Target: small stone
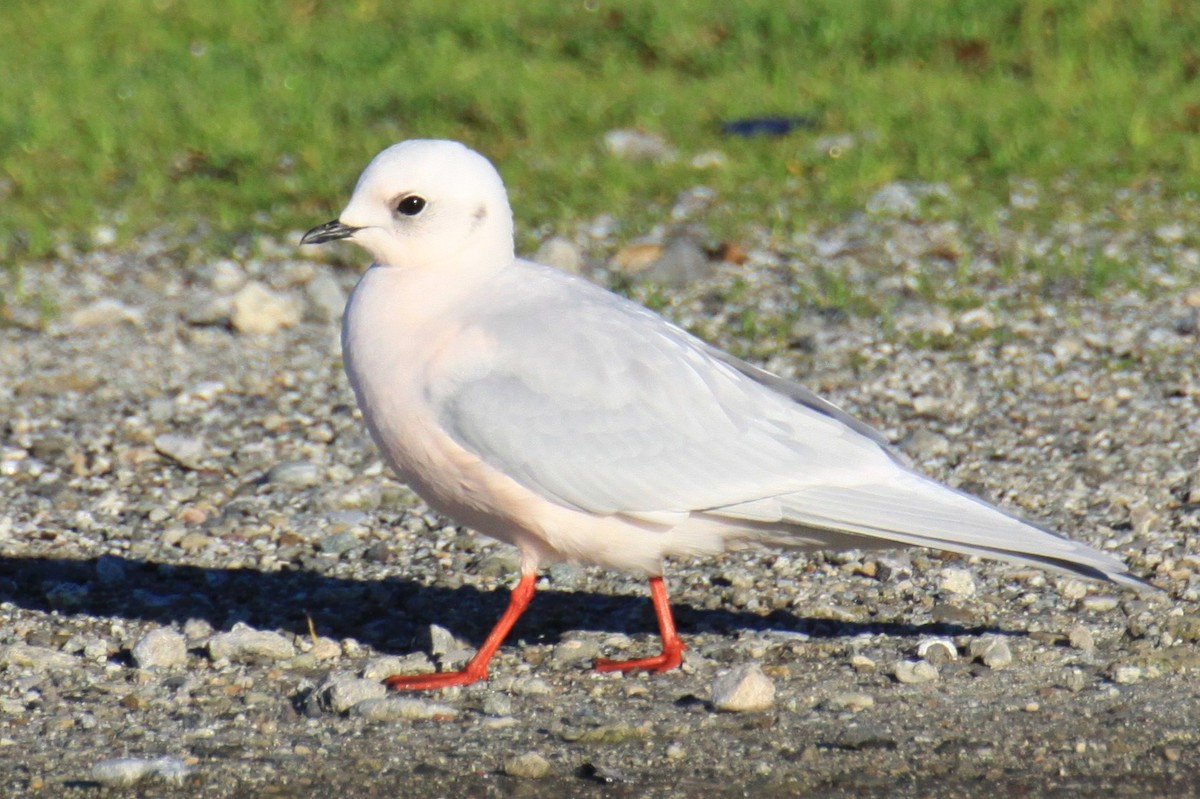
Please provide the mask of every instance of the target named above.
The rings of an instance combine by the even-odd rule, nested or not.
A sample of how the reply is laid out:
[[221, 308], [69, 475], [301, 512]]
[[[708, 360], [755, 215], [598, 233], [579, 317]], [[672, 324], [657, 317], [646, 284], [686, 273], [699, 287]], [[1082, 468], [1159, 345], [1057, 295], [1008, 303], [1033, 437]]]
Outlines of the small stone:
[[222, 259], [214, 262], [210, 268], [210, 285], [214, 290], [224, 294], [228, 294], [236, 291], [246, 283], [246, 273], [237, 262], [229, 259]]
[[678, 743], [672, 743], [667, 746], [664, 754], [668, 760], [681, 760], [687, 757], [687, 749]]
[[917, 460], [923, 462], [946, 456], [950, 452], [951, 446], [948, 438], [928, 430], [916, 429], [899, 442], [900, 448]]
[[241, 288], [234, 297], [231, 322], [237, 331], [248, 334], [271, 334], [282, 328], [295, 326], [301, 320], [301, 304], [295, 297], [276, 292], [260, 282], [252, 281]]
[[842, 692], [829, 697], [823, 704], [825, 708], [834, 711], [848, 710], [852, 712], [858, 712], [871, 707], [875, 704], [873, 697], [868, 694], [859, 692]]
[[380, 682], [391, 676], [402, 675], [417, 675], [434, 673], [436, 669], [432, 661], [423, 653], [418, 652], [403, 657], [395, 656], [385, 656], [373, 658], [366, 663], [362, 671], [362, 678]]
[[1011, 665], [1014, 659], [1010, 648], [1005, 640], [995, 637], [985, 637], [971, 642], [969, 649], [970, 656], [992, 669], [1002, 669]]
[[104, 586], [116, 586], [123, 582], [126, 578], [125, 563], [123, 559], [112, 555], [102, 555], [96, 560], [95, 569], [97, 582]]
[[943, 592], [959, 596], [973, 596], [976, 591], [976, 585], [972, 574], [968, 570], [954, 567], [947, 567], [940, 570], [938, 577], [938, 588]]
[[611, 154], [626, 160], [651, 161], [659, 163], [665, 163], [675, 160], [677, 153], [664, 139], [656, 134], [627, 129], [617, 129], [607, 132], [604, 136], [605, 146]]
[[1168, 245], [1177, 244], [1183, 240], [1187, 232], [1185, 227], [1182, 223], [1175, 221], [1159, 226], [1155, 231], [1155, 236], [1161, 242]]
[[123, 323], [140, 326], [142, 322], [142, 312], [115, 299], [109, 298], [102, 298], [83, 308], [77, 310], [70, 315], [69, 322], [74, 328], [89, 328], [112, 327]]
[[1079, 600], [1086, 596], [1088, 592], [1088, 587], [1082, 580], [1071, 578], [1065, 580], [1060, 583], [1058, 589], [1060, 594], [1065, 598], [1069, 600]]
[[1087, 678], [1085, 674], [1080, 668], [1065, 668], [1060, 674], [1057, 681], [1058, 684], [1073, 693], [1077, 693], [1087, 686]]
[[131, 786], [146, 778], [155, 776], [174, 784], [181, 784], [191, 770], [181, 758], [165, 756], [157, 758], [115, 758], [101, 761], [92, 766], [91, 775], [94, 780], [104, 785], [123, 787]]
[[314, 701], [321, 710], [337, 713], [345, 712], [359, 703], [369, 699], [380, 699], [387, 695], [387, 687], [378, 681], [355, 677], [349, 673], [330, 673], [317, 687], [309, 700], [310, 706]]
[[938, 679], [939, 675], [938, 668], [926, 661], [903, 660], [896, 663], [893, 673], [897, 681], [904, 684], [919, 684]]
[[664, 244], [657, 242], [636, 242], [623, 247], [613, 256], [612, 265], [626, 274], [637, 274], [643, 272], [658, 260], [664, 251]]
[[584, 263], [583, 256], [575, 245], [567, 239], [560, 236], [554, 236], [544, 241], [534, 255], [533, 261], [553, 267], [572, 274], [580, 274]]
[[712, 684], [712, 705], [716, 710], [724, 712], [748, 712], [768, 710], [773, 706], [775, 695], [775, 686], [758, 664], [745, 664], [715, 677]]
[[1082, 607], [1086, 610], [1098, 612], [1107, 612], [1116, 608], [1119, 603], [1117, 597], [1110, 595], [1091, 595], [1083, 599], [1082, 603]]
[[540, 779], [546, 777], [550, 771], [550, 763], [541, 755], [535, 752], [529, 752], [507, 759], [503, 766], [504, 773], [510, 776], [526, 779]]
[[280, 485], [300, 488], [314, 486], [320, 484], [324, 477], [322, 468], [317, 464], [306, 461], [293, 461], [276, 464], [268, 472], [266, 478], [268, 483], [275, 485]]
[[1092, 652], [1095, 648], [1095, 639], [1090, 629], [1080, 623], [1072, 626], [1068, 632], [1068, 637], [1070, 645], [1085, 652]]
[[238, 623], [230, 632], [215, 635], [209, 640], [207, 648], [211, 658], [215, 660], [227, 660], [237, 662], [251, 662], [263, 660], [281, 660], [295, 656], [295, 648], [288, 639], [277, 633], [269, 631], [260, 631]]
[[481, 709], [485, 715], [495, 717], [507, 717], [512, 715], [513, 710], [513, 706], [511, 698], [501, 693], [495, 692], [491, 692], [484, 698]]
[[183, 435], [167, 433], [158, 435], [154, 440], [154, 447], [157, 452], [186, 467], [192, 469], [198, 469], [205, 453], [205, 444], [198, 439]]
[[169, 628], [157, 628], [143, 635], [132, 648], [132, 656], [138, 667], [143, 669], [156, 668], [166, 668], [186, 663], [187, 653], [186, 639], [180, 634]]
[[939, 637], [926, 639], [919, 643], [917, 651], [919, 657], [934, 666], [938, 666], [959, 660], [957, 649], [953, 642], [947, 638]]
[[330, 273], [322, 270], [305, 285], [305, 293], [313, 316], [322, 321], [337, 321], [341, 319], [347, 302], [347, 297], [337, 279]]
[[583, 662], [592, 662], [600, 656], [600, 649], [597, 643], [591, 641], [567, 640], [554, 647], [552, 658], [554, 662], [561, 664], [573, 664]]
[[448, 629], [436, 624], [431, 624], [428, 629], [429, 637], [429, 650], [432, 655], [439, 656], [467, 648], [466, 644], [457, 639]]
[[718, 169], [723, 167], [727, 164], [728, 160], [727, 156], [721, 151], [717, 150], [706, 150], [698, 153], [690, 160], [689, 164], [693, 169], [704, 170]]
[[1114, 664], [1110, 671], [1110, 675], [1114, 683], [1124, 685], [1137, 683], [1141, 681], [1143, 674], [1141, 667], [1129, 664]]
[[80, 662], [78, 658], [47, 647], [31, 645], [20, 643], [15, 643], [0, 647], [0, 667], [11, 666], [30, 668], [36, 671], [75, 669], [79, 668]]
[[360, 540], [357, 534], [351, 530], [347, 530], [321, 538], [317, 543], [317, 547], [321, 552], [333, 555], [342, 555], [359, 546]]
[[850, 657], [849, 661], [850, 665], [856, 673], [864, 674], [874, 672], [877, 667], [875, 661], [868, 657], [859, 654], [855, 654]]
[[455, 718], [459, 712], [454, 706], [413, 698], [389, 696], [367, 698], [353, 704], [349, 709], [350, 715], [374, 721], [422, 720], [447, 720]]

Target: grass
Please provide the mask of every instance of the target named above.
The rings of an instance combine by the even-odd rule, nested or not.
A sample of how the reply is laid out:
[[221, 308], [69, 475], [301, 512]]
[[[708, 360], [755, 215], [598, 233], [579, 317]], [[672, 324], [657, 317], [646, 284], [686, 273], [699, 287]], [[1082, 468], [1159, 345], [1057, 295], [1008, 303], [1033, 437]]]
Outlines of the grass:
[[[508, 179], [527, 248], [539, 232], [607, 210], [642, 233], [681, 189], [702, 182], [715, 188], [725, 202], [714, 224], [732, 233], [753, 219], [786, 231], [806, 225], [805, 217], [860, 207], [876, 187], [896, 179], [944, 182], [978, 203], [1004, 199], [1013, 175], [1045, 182], [1063, 175], [1104, 190], [1155, 177], [1177, 195], [1197, 191], [1200, 161], [1200, 4], [1183, 0], [902, 1], [665, 0], [660, 3], [501, 1], [272, 0], [254, 4], [204, 4], [170, 0], [49, 0], [0, 15], [0, 252], [6, 263], [45, 255], [63, 238], [85, 246], [95, 224], [112, 225], [124, 239], [165, 224], [203, 232], [216, 248], [247, 234], [302, 229], [337, 213], [366, 159], [392, 141], [417, 136], [460, 138], [493, 158]], [[602, 133], [621, 126], [661, 133], [686, 156], [665, 167], [619, 161], [604, 152]], [[721, 120], [761, 114], [811, 114], [819, 124], [783, 138], [732, 138], [720, 133]], [[726, 153], [726, 167], [699, 173], [685, 157], [712, 148]], [[816, 143], [832, 134], [851, 134], [853, 146], [821, 150]]]

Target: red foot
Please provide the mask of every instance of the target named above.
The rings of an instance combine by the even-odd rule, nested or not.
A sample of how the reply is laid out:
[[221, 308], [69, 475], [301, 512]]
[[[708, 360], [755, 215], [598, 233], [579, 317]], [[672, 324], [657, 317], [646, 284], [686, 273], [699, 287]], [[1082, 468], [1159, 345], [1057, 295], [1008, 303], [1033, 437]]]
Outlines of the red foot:
[[685, 647], [675, 628], [662, 576], [650, 578], [652, 601], [659, 624], [663, 647], [661, 654], [646, 658], [626, 660], [599, 659], [593, 664], [596, 670], [602, 672], [623, 672], [643, 670], [659, 673], [680, 667]]
[[421, 675], [392, 675], [384, 680], [386, 685], [396, 690], [427, 690], [466, 685], [485, 679], [488, 673], [487, 667], [490, 660], [531, 600], [535, 591], [536, 573], [522, 574], [517, 586], [513, 589], [508, 607], [476, 654], [464, 669], [460, 671]]
[[385, 685], [395, 690], [429, 690], [449, 687], [468, 685], [486, 678], [487, 674], [486, 669], [478, 673], [472, 671], [468, 668], [458, 671], [419, 675], [393, 675], [384, 680]]

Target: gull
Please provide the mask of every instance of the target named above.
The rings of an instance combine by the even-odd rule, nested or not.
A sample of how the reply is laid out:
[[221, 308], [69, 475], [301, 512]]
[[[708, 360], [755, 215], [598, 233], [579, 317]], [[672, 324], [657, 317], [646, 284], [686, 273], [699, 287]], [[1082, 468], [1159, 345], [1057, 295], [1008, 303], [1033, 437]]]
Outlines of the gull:
[[301, 245], [348, 239], [374, 258], [348, 300], [341, 333], [345, 369], [371, 436], [395, 474], [439, 513], [518, 549], [521, 573], [507, 609], [470, 662], [460, 671], [388, 677], [391, 688], [417, 690], [469, 684], [487, 677], [488, 663], [534, 595], [539, 565], [561, 561], [600, 565], [647, 575], [662, 642], [660, 654], [627, 661], [597, 660], [599, 671], [668, 670], [681, 665], [685, 647], [674, 625], [663, 576], [664, 559], [708, 555], [755, 544], [808, 550], [919, 546], [1031, 565], [1135, 587], [1145, 586], [1118, 558], [1075, 542], [914, 471], [880, 433], [806, 389], [715, 348], [647, 309], [584, 279], [515, 256], [513, 216], [501, 176], [486, 158], [456, 141], [410, 140], [386, 148], [367, 165], [340, 217], [305, 233]]

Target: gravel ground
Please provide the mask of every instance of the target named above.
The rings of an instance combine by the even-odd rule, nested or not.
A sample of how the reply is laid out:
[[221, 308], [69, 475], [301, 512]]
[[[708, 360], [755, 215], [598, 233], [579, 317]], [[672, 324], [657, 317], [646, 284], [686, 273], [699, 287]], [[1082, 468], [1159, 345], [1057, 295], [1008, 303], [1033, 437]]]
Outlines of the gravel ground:
[[[873, 198], [866, 214], [791, 237], [752, 232], [720, 261], [704, 257], [707, 192], [681, 194], [672, 226], [623, 247], [612, 219], [591, 220], [546, 246], [544, 256], [623, 286], [713, 341], [804, 382], [883, 430], [930, 473], [1124, 557], [1164, 593], [1142, 596], [1051, 574], [924, 551], [805, 553], [757, 550], [670, 565], [666, 577], [688, 649], [684, 669], [664, 675], [599, 675], [586, 668], [592, 657], [650, 653], [658, 641], [643, 579], [566, 564], [547, 569], [533, 606], [495, 660], [488, 684], [389, 698], [377, 683], [383, 674], [460, 665], [503, 609], [517, 564], [509, 549], [438, 519], [381, 467], [341, 372], [336, 332], [341, 302], [358, 274], [265, 238], [218, 257], [164, 234], [23, 267], [23, 291], [58, 306], [48, 322], [32, 300], [11, 309], [0, 341], [0, 796], [392, 796], [1193, 796], [1200, 788], [1200, 553], [1200, 257], [1195, 203], [1170, 203], [1147, 185], [1089, 216], [1064, 206], [1046, 232], [1014, 220], [1039, 201], [1037, 187], [1017, 185], [1010, 207], [971, 230], [944, 217], [945, 188], [895, 183]], [[1113, 270], [1136, 266], [1139, 290], [1091, 285], [1068, 265], [1101, 261]], [[715, 678], [737, 668], [757, 694], [746, 709], [713, 687]]]

